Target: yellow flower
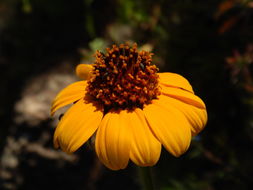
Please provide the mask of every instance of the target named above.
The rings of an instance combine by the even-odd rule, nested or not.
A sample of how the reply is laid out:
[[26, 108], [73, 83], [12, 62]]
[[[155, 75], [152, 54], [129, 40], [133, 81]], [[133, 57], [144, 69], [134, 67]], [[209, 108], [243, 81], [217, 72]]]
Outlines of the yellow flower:
[[199, 97], [195, 95], [191, 86], [185, 78], [177, 74], [171, 73], [157, 73], [158, 70], [156, 66], [152, 64], [152, 53], [143, 51], [138, 52], [136, 43], [131, 47], [126, 44], [121, 44], [119, 47], [115, 45], [104, 54], [97, 51], [95, 63], [91, 65], [86, 65], [82, 64], [77, 67], [77, 75], [87, 80], [76, 82], [68, 86], [59, 93], [53, 102], [51, 110], [52, 115], [60, 108], [69, 104], [74, 103], [71, 107], [64, 115], [57, 126], [54, 136], [54, 145], [61, 148], [68, 153], [72, 153], [82, 146], [91, 136], [95, 137], [95, 149], [98, 156], [102, 163], [112, 170], [124, 169], [130, 160], [140, 166], [151, 166], [156, 164], [159, 159], [161, 151], [161, 144], [173, 155], [177, 157], [184, 153], [189, 147], [192, 136], [198, 134], [204, 127], [207, 121], [207, 114], [205, 104]]

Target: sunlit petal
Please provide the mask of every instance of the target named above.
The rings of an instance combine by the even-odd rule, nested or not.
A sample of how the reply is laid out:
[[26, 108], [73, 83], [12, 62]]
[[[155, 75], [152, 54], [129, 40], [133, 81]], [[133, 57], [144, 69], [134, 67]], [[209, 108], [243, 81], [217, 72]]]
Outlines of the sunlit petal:
[[161, 148], [161, 144], [155, 137], [152, 133], [145, 119], [143, 111], [138, 108], [131, 112], [124, 112], [125, 116], [124, 117], [128, 118], [127, 121], [129, 127], [130, 127], [132, 135], [131, 144], [130, 157], [132, 161], [136, 164], [140, 166], [151, 166], [157, 163], [158, 160], [160, 156]]
[[183, 89], [193, 93], [193, 91], [192, 87], [188, 81], [188, 80], [184, 78], [184, 77], [180, 75], [175, 73], [166, 72], [164, 73], [158, 73], [159, 77], [159, 83], [169, 87], [174, 87]]
[[54, 100], [51, 107], [51, 115], [55, 115], [54, 114], [58, 109], [76, 101], [80, 99], [85, 96], [85, 89], [87, 85], [87, 82], [85, 81], [79, 81], [72, 84], [71, 84], [58, 93], [58, 94]]
[[54, 136], [54, 143], [55, 147], [61, 147], [65, 152], [70, 153], [75, 151], [88, 140], [98, 127], [100, 123], [103, 116], [102, 110], [97, 106], [96, 106], [91, 102], [87, 102], [83, 98], [76, 103], [65, 113], [63, 117], [60, 121], [56, 129]]
[[150, 127], [155, 135], [163, 145], [169, 152], [175, 156], [179, 156], [185, 152], [188, 148], [190, 144], [191, 138], [191, 128], [190, 124], [182, 113], [178, 110], [168, 104], [168, 101], [163, 98], [159, 98], [158, 100], [153, 100], [151, 104], [145, 106], [144, 110], [145, 116], [148, 122]]
[[177, 99], [166, 96], [161, 95], [159, 98], [159, 99], [163, 99], [163, 101], [168, 107], [172, 107], [172, 109], [177, 109], [181, 111], [187, 119], [191, 125], [192, 136], [193, 135], [195, 135], [199, 133], [205, 126], [207, 122], [207, 113], [206, 109], [201, 109], [197, 107], [185, 103]]
[[203, 101], [197, 96], [192, 93], [189, 92], [181, 89], [180, 88], [168, 87], [164, 85], [160, 84], [162, 94], [179, 100], [186, 103], [202, 109], [205, 109], [206, 107]]
[[85, 80], [89, 79], [91, 72], [90, 74], [91, 70], [92, 72], [93, 66], [92, 64], [79, 64], [78, 66], [77, 64], [76, 71], [76, 75], [81, 79]]
[[102, 121], [96, 134], [96, 138], [95, 145], [97, 154], [100, 159], [105, 165], [113, 170], [124, 169], [127, 165], [129, 160], [131, 137], [131, 132], [127, 123], [128, 117], [127, 119], [124, 109], [123, 111], [115, 112], [110, 111], [110, 112], [106, 114]]

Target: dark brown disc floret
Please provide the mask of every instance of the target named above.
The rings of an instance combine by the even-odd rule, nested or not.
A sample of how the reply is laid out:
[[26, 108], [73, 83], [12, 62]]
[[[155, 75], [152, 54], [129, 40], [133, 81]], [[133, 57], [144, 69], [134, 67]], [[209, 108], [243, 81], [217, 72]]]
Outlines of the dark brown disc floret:
[[144, 51], [137, 51], [137, 44], [135, 44], [131, 47], [127, 44], [122, 44], [119, 47], [113, 44], [112, 48], [107, 48], [107, 53], [102, 53], [97, 51], [95, 55], [96, 58], [91, 75], [91, 77], [88, 82], [87, 93], [103, 104], [106, 108], [123, 109], [132, 109], [137, 107], [142, 108], [144, 104], [149, 104], [151, 100], [156, 98], [160, 93], [158, 86], [158, 79], [157, 68], [152, 62], [152, 55], [154, 54]]

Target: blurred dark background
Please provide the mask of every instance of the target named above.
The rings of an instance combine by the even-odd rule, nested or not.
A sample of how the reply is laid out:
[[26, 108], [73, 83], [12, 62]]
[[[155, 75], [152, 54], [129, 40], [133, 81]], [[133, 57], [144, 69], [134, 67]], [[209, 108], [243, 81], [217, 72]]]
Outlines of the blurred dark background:
[[0, 7], [0, 169], [0, 189], [6, 190], [55, 189], [91, 190], [100, 189], [140, 189], [136, 167], [131, 162], [126, 170], [118, 171], [111, 171], [101, 165], [93, 151], [86, 145], [75, 154], [69, 155], [53, 148], [52, 137], [58, 118], [50, 118], [49, 113], [51, 101], [59, 90], [77, 79], [74, 74], [74, 67], [80, 63], [91, 63], [96, 49], [103, 50], [106, 46], [127, 41], [137, 42], [139, 47], [155, 53], [154, 62], [160, 67], [160, 71], [176, 72], [186, 77], [191, 83], [195, 91], [205, 102], [207, 106], [209, 121], [203, 132], [193, 139], [189, 151], [180, 158], [174, 158], [164, 150], [157, 165], [152, 169], [157, 189], [168, 190], [249, 190], [253, 189], [253, 108], [253, 73], [252, 69], [253, 53], [253, 1], [249, 0], [155, 0], [106, 0], [102, 1], [96, 0], [0, 0]]

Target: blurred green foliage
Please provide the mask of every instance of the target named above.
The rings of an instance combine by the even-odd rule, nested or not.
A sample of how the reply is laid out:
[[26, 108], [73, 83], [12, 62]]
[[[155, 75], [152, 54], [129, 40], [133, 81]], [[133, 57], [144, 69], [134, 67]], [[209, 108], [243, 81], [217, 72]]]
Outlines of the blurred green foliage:
[[[9, 127], [13, 125], [12, 117], [15, 113], [13, 106], [19, 98], [22, 86], [30, 77], [46, 71], [53, 65], [56, 59], [63, 59], [68, 55], [74, 56], [80, 62], [92, 62], [92, 55], [96, 49], [103, 50], [107, 45], [129, 41], [137, 42], [141, 46], [147, 47], [155, 53], [154, 62], [159, 66], [161, 71], [176, 72], [186, 77], [192, 84], [196, 93], [206, 102], [209, 118], [208, 124], [202, 133], [194, 138], [190, 150], [183, 156], [179, 158], [174, 158], [164, 151], [159, 162], [154, 168], [154, 172], [157, 186], [163, 190], [214, 190], [225, 189], [236, 190], [240, 189], [245, 190], [253, 188], [252, 178], [253, 174], [253, 116], [253, 99], [252, 62], [253, 52], [246, 50], [253, 42], [253, 1], [233, 0], [208, 0], [204, 1], [192, 0], [159, 0], [155, 1], [147, 0], [136, 1], [132, 0], [78, 0], [74, 1], [60, 0], [49, 1], [45, 0], [1, 0], [0, 5], [0, 54], [1, 94], [0, 115], [2, 119], [1, 132], [1, 145], [4, 146]], [[238, 59], [239, 54], [247, 57], [247, 64], [242, 64], [242, 59]], [[57, 185], [64, 190], [64, 181]], [[113, 174], [109, 173], [106, 179]], [[240, 53], [235, 55], [235, 51]]]

